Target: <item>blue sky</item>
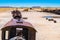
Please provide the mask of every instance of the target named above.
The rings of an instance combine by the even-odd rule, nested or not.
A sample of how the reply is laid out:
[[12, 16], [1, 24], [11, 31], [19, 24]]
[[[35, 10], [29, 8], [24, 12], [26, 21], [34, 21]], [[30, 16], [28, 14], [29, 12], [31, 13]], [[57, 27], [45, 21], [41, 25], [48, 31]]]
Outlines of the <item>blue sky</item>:
[[0, 6], [9, 6], [22, 7], [28, 7], [35, 6], [48, 7], [60, 7], [60, 1], [58, 0], [0, 0]]

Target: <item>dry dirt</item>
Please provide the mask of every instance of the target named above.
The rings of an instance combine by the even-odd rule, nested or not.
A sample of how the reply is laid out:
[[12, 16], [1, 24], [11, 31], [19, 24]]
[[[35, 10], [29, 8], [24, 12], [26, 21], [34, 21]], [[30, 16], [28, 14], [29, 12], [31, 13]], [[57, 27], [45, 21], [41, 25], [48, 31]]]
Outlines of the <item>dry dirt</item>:
[[[36, 34], [36, 40], [60, 40], [60, 18], [52, 18], [58, 22], [56, 23], [55, 23], [52, 21], [45, 20], [47, 19], [42, 17], [45, 16], [57, 16], [54, 14], [42, 12], [37, 12], [33, 11], [31, 12], [21, 12], [23, 17], [27, 17], [29, 19], [25, 19], [25, 21], [30, 22], [36, 30], [37, 31]], [[8, 12], [2, 12], [0, 15], [0, 30], [3, 26], [4, 27], [5, 24], [12, 19], [12, 17], [10, 11], [6, 11]], [[0, 38], [1, 38], [1, 30], [0, 32]], [[1, 40], [1, 39], [0, 39], [0, 40]]]

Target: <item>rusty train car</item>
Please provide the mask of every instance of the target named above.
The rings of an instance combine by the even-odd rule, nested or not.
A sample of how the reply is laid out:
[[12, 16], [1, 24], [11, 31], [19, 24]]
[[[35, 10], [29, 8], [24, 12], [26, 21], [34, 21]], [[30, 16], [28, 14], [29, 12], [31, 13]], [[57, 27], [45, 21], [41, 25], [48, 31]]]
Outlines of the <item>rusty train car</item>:
[[[2, 35], [1, 36], [2, 36], [2, 40], [35, 40], [35, 37], [36, 37], [36, 31], [32, 25], [32, 24], [23, 20], [22, 22], [20, 21], [21, 19], [19, 20], [19, 14], [18, 15], [16, 14], [15, 15], [13, 14], [15, 17], [18, 17], [18, 18], [15, 19], [15, 18], [14, 18], [4, 25], [4, 27], [1, 30], [2, 31]], [[16, 16], [17, 15], [17, 16]]]

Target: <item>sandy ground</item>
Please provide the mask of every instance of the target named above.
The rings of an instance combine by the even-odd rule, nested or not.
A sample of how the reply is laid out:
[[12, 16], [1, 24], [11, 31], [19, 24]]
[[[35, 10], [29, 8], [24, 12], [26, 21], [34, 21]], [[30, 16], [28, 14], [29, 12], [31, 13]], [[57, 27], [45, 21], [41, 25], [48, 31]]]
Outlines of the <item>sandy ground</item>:
[[[33, 11], [31, 12], [21, 12], [23, 17], [27, 17], [29, 19], [25, 19], [25, 21], [30, 22], [37, 31], [36, 34], [36, 40], [60, 40], [60, 18], [52, 18], [58, 22], [56, 23], [55, 23], [52, 21], [45, 20], [47, 19], [42, 17], [45, 16], [56, 16], [55, 14], [48, 13], [44, 12], [37, 12]], [[0, 29], [9, 21], [12, 19], [11, 13], [8, 11], [9, 12], [4, 12], [0, 14]], [[0, 32], [0, 40], [1, 40], [1, 30]], [[57, 17], [58, 16], [59, 16], [58, 14]]]

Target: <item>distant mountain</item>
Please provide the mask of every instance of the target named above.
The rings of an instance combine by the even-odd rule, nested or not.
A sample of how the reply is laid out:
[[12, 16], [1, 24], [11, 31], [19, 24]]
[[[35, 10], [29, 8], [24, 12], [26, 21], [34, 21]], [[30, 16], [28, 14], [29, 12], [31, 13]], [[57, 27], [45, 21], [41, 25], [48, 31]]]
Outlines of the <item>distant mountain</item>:
[[0, 6], [0, 8], [12, 8], [14, 7], [6, 6]]
[[31, 8], [42, 8], [39, 6], [34, 6]]

